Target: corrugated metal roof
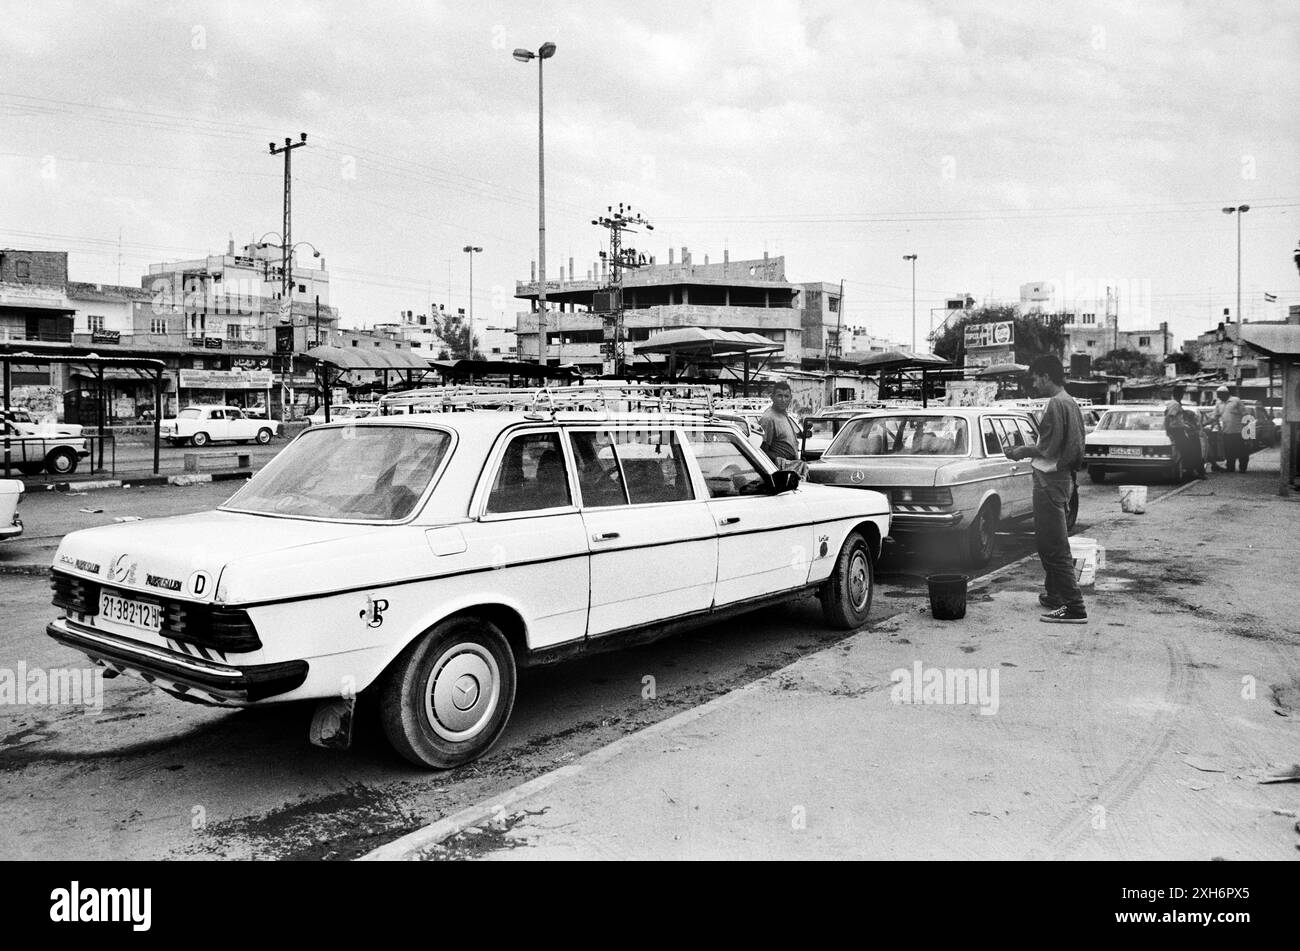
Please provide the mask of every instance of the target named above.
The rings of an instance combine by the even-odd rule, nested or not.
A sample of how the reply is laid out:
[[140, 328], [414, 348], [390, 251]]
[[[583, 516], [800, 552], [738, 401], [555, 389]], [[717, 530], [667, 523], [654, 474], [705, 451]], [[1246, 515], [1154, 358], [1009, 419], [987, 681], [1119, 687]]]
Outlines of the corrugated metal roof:
[[306, 356], [345, 370], [362, 369], [409, 369], [430, 370], [430, 361], [406, 350], [370, 347], [345, 347], [323, 346], [307, 350]]
[[1258, 349], [1274, 355], [1300, 355], [1300, 324], [1241, 324], [1239, 333], [1242, 341]]

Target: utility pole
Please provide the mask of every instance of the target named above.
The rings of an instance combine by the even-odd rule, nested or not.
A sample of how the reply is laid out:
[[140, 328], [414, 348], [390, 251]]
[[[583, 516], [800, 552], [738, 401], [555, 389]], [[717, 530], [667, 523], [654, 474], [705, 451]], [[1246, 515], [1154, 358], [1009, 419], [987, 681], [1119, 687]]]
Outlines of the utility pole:
[[905, 261], [911, 261], [912, 265], [912, 352], [916, 353], [916, 329], [915, 290], [915, 270], [917, 257], [916, 253], [902, 256]]
[[523, 48], [515, 49], [512, 55], [518, 61], [526, 63], [536, 59], [538, 64], [538, 125], [539, 233], [539, 255], [538, 338], [539, 342], [538, 357], [539, 367], [544, 374], [548, 361], [546, 287], [545, 206], [544, 162], [544, 123], [543, 66], [545, 59], [553, 57], [557, 46], [548, 40], [535, 52]]
[[605, 328], [603, 348], [606, 356], [613, 362], [614, 375], [622, 375], [625, 364], [625, 334], [622, 289], [622, 272], [624, 268], [640, 268], [648, 263], [645, 254], [640, 254], [633, 248], [624, 248], [622, 242], [623, 231], [635, 232], [634, 226], [644, 226], [647, 231], [653, 230], [653, 225], [639, 214], [634, 214], [631, 206], [620, 203], [616, 212], [612, 206], [607, 206], [607, 214], [592, 220], [592, 224], [609, 230], [609, 252], [600, 252], [600, 257], [609, 263], [610, 280], [607, 288], [609, 307], [602, 315]]
[[[282, 293], [278, 324], [289, 324], [292, 328], [292, 276], [291, 259], [293, 246], [291, 236], [291, 155], [293, 150], [305, 145], [308, 135], [301, 131], [299, 141], [294, 142], [286, 136], [283, 146], [277, 147], [274, 142], [269, 143], [269, 150], [272, 155], [284, 154], [283, 218], [282, 243]], [[282, 378], [282, 394], [287, 391], [292, 404], [293, 391], [290, 385], [294, 370], [295, 356], [292, 348], [286, 358]], [[288, 419], [287, 407], [282, 407], [282, 417]]]
[[473, 259], [475, 253], [482, 253], [483, 247], [467, 245], [463, 247], [463, 251], [469, 254], [469, 284], [468, 337], [468, 359], [474, 359], [474, 341], [473, 330], [474, 326], [473, 305]]

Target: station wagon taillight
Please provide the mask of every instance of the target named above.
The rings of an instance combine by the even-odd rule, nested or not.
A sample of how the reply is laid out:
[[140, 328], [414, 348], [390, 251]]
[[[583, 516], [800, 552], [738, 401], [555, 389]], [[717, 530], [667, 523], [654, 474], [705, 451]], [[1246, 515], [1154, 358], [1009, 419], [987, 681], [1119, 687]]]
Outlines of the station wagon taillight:
[[896, 488], [891, 490], [891, 501], [897, 504], [941, 506], [947, 507], [952, 505], [952, 496], [951, 489], [946, 487], [920, 487], [918, 488]]

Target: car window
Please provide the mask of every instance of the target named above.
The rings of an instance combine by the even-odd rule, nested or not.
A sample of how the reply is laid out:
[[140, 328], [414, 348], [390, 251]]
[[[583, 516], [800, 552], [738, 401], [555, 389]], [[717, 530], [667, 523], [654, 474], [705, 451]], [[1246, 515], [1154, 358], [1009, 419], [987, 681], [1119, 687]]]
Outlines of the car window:
[[662, 430], [642, 430], [616, 433], [614, 447], [623, 471], [628, 495], [632, 504], [641, 504], [690, 500], [694, 495], [685, 464], [683, 451], [674, 432]]
[[966, 419], [950, 415], [919, 416], [880, 416], [855, 419], [847, 423], [827, 452], [828, 456], [849, 455], [965, 455], [968, 451]]
[[572, 504], [567, 473], [558, 432], [521, 433], [512, 438], [501, 461], [488, 498], [487, 513], [494, 514], [543, 510]]
[[242, 413], [237, 409], [226, 410], [226, 418], [233, 420], [242, 419], [243, 417]]
[[995, 417], [994, 422], [995, 428], [999, 434], [1004, 452], [1010, 449], [1024, 445], [1023, 437], [1014, 420], [1006, 417]]
[[756, 495], [766, 492], [767, 480], [742, 449], [739, 437], [726, 433], [698, 431], [688, 431], [687, 439], [703, 473], [711, 498]]
[[183, 419], [198, 419], [202, 418], [202, 411], [196, 408], [189, 408], [181, 410], [178, 414], [178, 418]]
[[570, 439], [573, 447], [583, 505], [590, 508], [625, 505], [628, 501], [621, 468], [614, 450], [613, 434], [609, 431], [591, 432], [571, 432]]
[[209, 411], [208, 418], [215, 420], [219, 420], [224, 419], [224, 414], [222, 410], [218, 410], [214, 409]]
[[983, 417], [981, 427], [986, 454], [993, 457], [1002, 456], [1004, 452], [1001, 437], [994, 427], [991, 417]]
[[1151, 410], [1147, 411], [1113, 411], [1107, 412], [1096, 429], [1103, 430], [1136, 431], [1164, 431], [1164, 415], [1163, 410]]
[[1024, 445], [1033, 446], [1037, 444], [1038, 440], [1038, 434], [1034, 424], [1030, 419], [1020, 418], [1017, 422]]

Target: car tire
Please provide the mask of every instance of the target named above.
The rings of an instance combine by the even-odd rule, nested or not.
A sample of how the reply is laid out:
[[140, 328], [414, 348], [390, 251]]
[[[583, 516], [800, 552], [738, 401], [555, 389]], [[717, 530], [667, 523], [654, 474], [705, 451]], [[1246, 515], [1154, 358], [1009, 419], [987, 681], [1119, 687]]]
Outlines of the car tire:
[[271, 429], [264, 427], [258, 430], [256, 437], [257, 444], [262, 445], [268, 444], [271, 440], [273, 435]]
[[992, 560], [996, 545], [996, 532], [998, 517], [998, 508], [996, 502], [990, 501], [982, 506], [966, 531], [966, 552], [968, 564], [974, 567], [982, 567]]
[[1094, 465], [1087, 468], [1089, 478], [1092, 483], [1097, 484], [1101, 484], [1105, 482], [1107, 474], [1107, 470], [1103, 467]]
[[874, 592], [874, 577], [870, 547], [861, 533], [855, 531], [849, 534], [837, 558], [831, 574], [819, 591], [824, 620], [828, 626], [842, 630], [858, 629], [867, 621]]
[[77, 458], [74, 452], [65, 448], [61, 448], [51, 451], [45, 458], [45, 468], [50, 474], [65, 475], [74, 473], [77, 468]]
[[387, 738], [396, 751], [415, 765], [437, 769], [450, 769], [481, 757], [496, 742], [508, 721], [515, 699], [516, 667], [513, 652], [500, 628], [477, 616], [461, 616], [445, 620], [411, 644], [394, 663], [382, 681], [379, 699], [382, 724]]
[[190, 438], [191, 445], [197, 448], [206, 446], [210, 440], [208, 434], [205, 432], [200, 431], [193, 434]]

